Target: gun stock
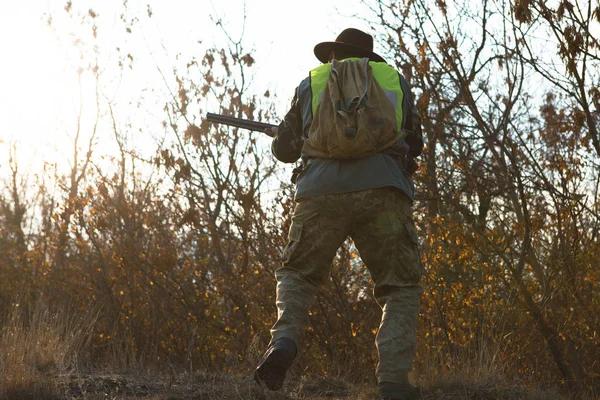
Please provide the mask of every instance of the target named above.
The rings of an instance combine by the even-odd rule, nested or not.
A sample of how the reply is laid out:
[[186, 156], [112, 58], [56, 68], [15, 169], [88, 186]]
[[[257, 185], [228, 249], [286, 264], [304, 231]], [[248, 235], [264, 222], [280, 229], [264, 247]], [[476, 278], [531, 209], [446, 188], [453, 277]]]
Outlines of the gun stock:
[[277, 125], [273, 125], [265, 123], [248, 120], [218, 114], [210, 113], [206, 113], [206, 120], [213, 123], [222, 124], [250, 130], [253, 131], [259, 131], [264, 133], [271, 137], [275, 136], [270, 132], [264, 131], [268, 128], [278, 127]]

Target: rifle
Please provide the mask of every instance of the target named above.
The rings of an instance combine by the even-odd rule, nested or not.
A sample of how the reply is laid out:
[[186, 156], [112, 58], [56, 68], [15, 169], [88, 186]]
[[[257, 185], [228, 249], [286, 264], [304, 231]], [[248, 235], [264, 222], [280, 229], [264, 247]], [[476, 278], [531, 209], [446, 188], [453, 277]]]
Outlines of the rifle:
[[213, 123], [222, 124], [250, 130], [253, 131], [260, 131], [266, 134], [271, 137], [275, 137], [270, 131], [266, 131], [267, 128], [273, 128], [278, 126], [265, 123], [244, 119], [237, 118], [218, 114], [211, 113], [207, 113], [206, 120]]

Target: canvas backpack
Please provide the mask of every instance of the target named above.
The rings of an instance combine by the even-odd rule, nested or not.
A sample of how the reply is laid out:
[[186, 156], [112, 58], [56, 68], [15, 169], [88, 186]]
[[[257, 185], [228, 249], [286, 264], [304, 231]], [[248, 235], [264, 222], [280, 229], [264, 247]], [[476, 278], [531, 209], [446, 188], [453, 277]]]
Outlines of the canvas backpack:
[[326, 86], [309, 130], [308, 137], [303, 143], [302, 153], [310, 157], [341, 159], [355, 159], [367, 157], [390, 148], [406, 136], [405, 132], [397, 129], [396, 114], [394, 106], [374, 77], [368, 57], [357, 60], [333, 61]]

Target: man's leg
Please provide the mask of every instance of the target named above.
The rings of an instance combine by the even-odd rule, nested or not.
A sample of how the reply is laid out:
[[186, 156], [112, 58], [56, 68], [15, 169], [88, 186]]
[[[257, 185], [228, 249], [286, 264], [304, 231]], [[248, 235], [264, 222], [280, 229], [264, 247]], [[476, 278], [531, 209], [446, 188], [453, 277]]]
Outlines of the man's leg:
[[270, 390], [277, 390], [282, 386], [286, 371], [295, 356], [295, 350], [300, 346], [303, 335], [308, 325], [308, 310], [315, 297], [319, 287], [327, 279], [331, 264], [337, 250], [349, 234], [348, 216], [343, 213], [347, 208], [344, 203], [347, 195], [341, 195], [328, 195], [305, 199], [299, 202], [295, 209], [289, 233], [289, 239], [283, 255], [283, 266], [276, 271], [277, 285], [277, 301], [278, 318], [271, 330], [272, 338], [269, 348], [255, 374], [255, 380], [264, 383]]
[[[422, 274], [417, 235], [412, 217], [411, 200], [398, 190], [390, 188], [382, 188], [357, 193], [354, 203], [362, 206], [355, 211], [356, 218], [352, 226], [351, 235], [363, 260], [370, 272], [375, 284], [374, 295], [383, 312], [381, 322], [376, 339], [379, 358], [376, 374], [381, 387], [389, 392], [408, 384], [408, 373], [412, 366], [416, 345], [415, 331], [419, 307], [419, 299], [422, 289], [419, 283]], [[410, 398], [410, 396], [396, 395], [392, 394], [383, 398]]]

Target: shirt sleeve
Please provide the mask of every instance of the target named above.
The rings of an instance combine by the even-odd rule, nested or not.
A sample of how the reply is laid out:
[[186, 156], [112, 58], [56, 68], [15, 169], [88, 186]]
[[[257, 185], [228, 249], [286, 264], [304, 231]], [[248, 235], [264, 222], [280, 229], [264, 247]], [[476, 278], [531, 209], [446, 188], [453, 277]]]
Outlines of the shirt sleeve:
[[410, 88], [404, 77], [400, 73], [400, 80], [402, 89], [404, 93], [403, 110], [404, 115], [406, 116], [404, 128], [409, 132], [405, 140], [409, 147], [409, 155], [413, 157], [417, 157], [421, 155], [424, 144], [423, 141], [421, 119], [413, 99]]
[[298, 90], [296, 89], [290, 109], [278, 127], [278, 132], [272, 143], [271, 149], [274, 156], [280, 161], [287, 163], [292, 163], [296, 161], [300, 158], [303, 143], [302, 136], [302, 126], [301, 107], [298, 100]]

